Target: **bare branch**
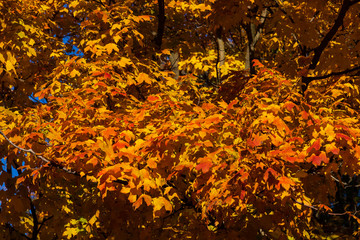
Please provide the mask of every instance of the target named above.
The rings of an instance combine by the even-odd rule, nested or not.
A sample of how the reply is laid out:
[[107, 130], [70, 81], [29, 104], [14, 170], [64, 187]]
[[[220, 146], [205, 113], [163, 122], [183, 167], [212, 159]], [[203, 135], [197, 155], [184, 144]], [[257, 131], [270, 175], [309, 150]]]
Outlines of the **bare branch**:
[[160, 50], [161, 49], [162, 41], [163, 36], [165, 27], [165, 7], [164, 0], [158, 0], [158, 7], [159, 11], [158, 16], [158, 26], [157, 33], [155, 39], [155, 43], [157, 46], [158, 50]]

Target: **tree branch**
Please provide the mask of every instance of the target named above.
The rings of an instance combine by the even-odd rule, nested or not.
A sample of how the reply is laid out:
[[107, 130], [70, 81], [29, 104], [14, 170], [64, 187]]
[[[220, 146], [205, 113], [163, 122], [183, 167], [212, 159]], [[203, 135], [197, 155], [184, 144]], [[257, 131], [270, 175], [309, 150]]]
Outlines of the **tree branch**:
[[358, 1], [353, 2], [349, 0], [344, 0], [344, 1], [340, 10], [337, 18], [333, 26], [330, 30], [325, 36], [321, 42], [319, 46], [314, 49], [314, 53], [315, 53], [313, 57], [310, 65], [309, 68], [311, 70], [315, 69], [325, 48], [326, 48], [337, 32], [339, 28], [343, 25], [343, 21], [349, 8]]
[[[86, 174], [82, 174], [82, 175], [78, 172], [73, 170], [71, 170], [65, 167], [59, 163], [57, 162], [51, 161], [48, 159], [36, 153], [31, 149], [25, 149], [20, 147], [15, 144], [0, 130], [0, 134], [14, 147], [20, 150], [21, 151], [30, 153], [35, 156], [35, 157], [40, 159], [44, 162], [49, 164], [49, 165], [65, 171], [66, 172], [77, 176], [89, 176]], [[115, 182], [126, 185], [129, 182], [126, 180], [118, 179], [113, 182]]]
[[[334, 24], [330, 30], [327, 33], [319, 45], [314, 50], [314, 55], [308, 68], [310, 70], [314, 70], [318, 64], [321, 56], [323, 52], [335, 35], [340, 27], [343, 25], [343, 21], [345, 17], [347, 12], [350, 8], [353, 5], [359, 2], [360, 2], [360, 0], [344, 0], [340, 10]], [[311, 81], [315, 80], [315, 79], [304, 76], [302, 79], [303, 86], [302, 87], [303, 92], [305, 92], [308, 86]]]
[[34, 240], [38, 239], [39, 229], [39, 223], [38, 218], [37, 216], [35, 207], [32, 201], [31, 197], [29, 197], [30, 205], [30, 211], [33, 221], [33, 227], [32, 238], [30, 239]]
[[154, 40], [155, 40], [155, 44], [156, 44], [159, 51], [161, 49], [163, 34], [164, 34], [165, 22], [165, 7], [164, 0], [158, 0], [158, 6], [159, 10], [158, 17], [158, 27], [156, 36]]
[[312, 82], [310, 81], [316, 80], [328, 78], [334, 76], [344, 75], [345, 74], [356, 71], [356, 70], [360, 70], [360, 66], [358, 66], [356, 67], [351, 69], [347, 69], [343, 71], [337, 72], [333, 72], [326, 75], [321, 76], [309, 77], [304, 77], [304, 78], [309, 80], [306, 81], [308, 81]]
[[[314, 210], [318, 211], [321, 210], [317, 207], [316, 207], [309, 205], [305, 204], [294, 199], [291, 199], [296, 203], [302, 205], [302, 206], [310, 208]], [[349, 214], [353, 214], [353, 215], [357, 214], [357, 212], [351, 213], [351, 212], [335, 213], [330, 212], [326, 212], [326, 214], [334, 216], [340, 216]]]
[[23, 233], [20, 232], [16, 229], [9, 223], [5, 223], [5, 227], [9, 229], [11, 235], [12, 230], [13, 231], [20, 235], [26, 239], [30, 240], [32, 238], [30, 238]]
[[25, 149], [20, 147], [16, 145], [0, 130], [0, 134], [14, 147], [20, 150], [21, 151], [25, 152], [30, 153], [36, 157], [40, 159], [44, 162], [49, 164], [52, 166], [59, 168], [59, 167], [63, 170], [71, 174], [79, 175], [81, 175], [76, 172], [66, 168], [60, 164], [56, 162], [48, 160], [48, 159], [36, 153], [31, 149]]

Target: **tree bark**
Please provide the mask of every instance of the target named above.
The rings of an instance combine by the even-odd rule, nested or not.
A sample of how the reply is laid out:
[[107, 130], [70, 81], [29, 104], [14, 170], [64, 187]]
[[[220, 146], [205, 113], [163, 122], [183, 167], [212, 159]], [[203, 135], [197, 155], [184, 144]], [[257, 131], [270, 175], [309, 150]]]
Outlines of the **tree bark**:
[[[344, 1], [339, 12], [334, 24], [327, 34], [326, 34], [321, 42], [314, 50], [314, 55], [308, 69], [311, 71], [315, 70], [315, 69], [318, 64], [320, 60], [320, 58], [323, 52], [335, 35], [340, 27], [341, 26], [343, 25], [343, 21], [345, 17], [347, 12], [350, 8], [353, 5], [360, 2], [360, 0], [344, 0]], [[303, 93], [307, 90], [309, 83], [316, 79], [309, 77], [306, 76], [302, 77], [302, 91]]]
[[158, 17], [158, 27], [156, 36], [154, 40], [158, 50], [162, 49], [161, 48], [163, 35], [164, 35], [165, 23], [165, 7], [164, 0], [158, 0], [158, 12], [159, 10]]
[[266, 18], [269, 14], [269, 10], [267, 8], [262, 11], [261, 16], [259, 23], [258, 29], [256, 31], [256, 25], [252, 22], [245, 26], [245, 30], [247, 35], [248, 41], [247, 50], [246, 48], [245, 65], [245, 70], [248, 70], [250, 74], [251, 75], [255, 74], [255, 68], [253, 67], [252, 60], [254, 59], [255, 55], [255, 46], [260, 38], [263, 30]]
[[170, 57], [171, 69], [175, 74], [175, 79], [178, 79], [180, 74], [179, 69], [178, 63], [179, 61], [179, 53], [176, 51], [177, 52], [171, 51]]
[[221, 76], [221, 72], [219, 67], [221, 67], [225, 62], [225, 46], [224, 42], [222, 38], [222, 29], [221, 27], [217, 29], [216, 34], [217, 41], [218, 57], [216, 65], [217, 73], [217, 84], [220, 84]]

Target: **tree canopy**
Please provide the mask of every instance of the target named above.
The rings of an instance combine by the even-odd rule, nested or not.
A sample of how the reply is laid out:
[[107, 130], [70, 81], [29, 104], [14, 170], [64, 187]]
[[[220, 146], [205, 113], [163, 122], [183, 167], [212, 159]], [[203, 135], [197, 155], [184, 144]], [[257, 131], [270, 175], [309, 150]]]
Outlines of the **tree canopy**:
[[357, 239], [360, 234], [359, 196], [360, 148], [360, 0], [291, 0], [188, 0], [137, 0], [9, 0], [0, 2], [0, 120], [0, 239], [278, 239]]

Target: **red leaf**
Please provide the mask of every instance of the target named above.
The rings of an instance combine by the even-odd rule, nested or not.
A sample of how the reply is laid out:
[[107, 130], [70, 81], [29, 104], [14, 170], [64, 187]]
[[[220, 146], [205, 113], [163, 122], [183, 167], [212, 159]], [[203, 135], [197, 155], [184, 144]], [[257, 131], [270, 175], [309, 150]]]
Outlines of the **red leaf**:
[[151, 95], [152, 96], [148, 96], [147, 100], [150, 102], [153, 102], [161, 100], [160, 97]]
[[253, 66], [260, 66], [258, 67], [262, 68], [265, 66], [262, 64], [261, 63], [259, 60], [255, 59], [251, 62], [253, 62]]
[[113, 145], [114, 149], [118, 149], [118, 150], [129, 146], [129, 144], [127, 142], [119, 140], [118, 142]]
[[98, 86], [107, 87], [107, 85], [103, 82], [99, 82], [97, 83], [93, 86]]
[[208, 161], [203, 161], [205, 162], [202, 162], [195, 167], [196, 169], [196, 170], [200, 171], [198, 170], [202, 170], [203, 174], [204, 173], [208, 172], [211, 166], [213, 165], [212, 162]]
[[288, 101], [290, 102], [286, 102], [284, 105], [285, 108], [289, 111], [290, 111], [297, 105], [295, 103]]
[[352, 139], [350, 137], [346, 135], [341, 133], [337, 133], [336, 136], [336, 138], [342, 138], [346, 140], [347, 141]]
[[97, 71], [95, 72], [93, 72], [92, 75], [95, 76], [101, 76], [105, 73]]
[[108, 73], [104, 73], [104, 78], [108, 80], [112, 79], [111, 78], [111, 75]]

